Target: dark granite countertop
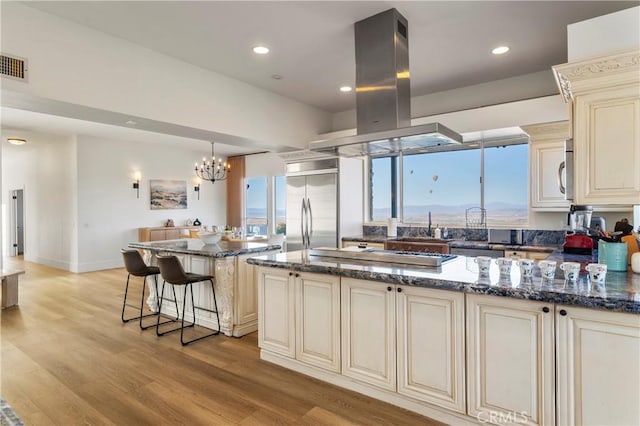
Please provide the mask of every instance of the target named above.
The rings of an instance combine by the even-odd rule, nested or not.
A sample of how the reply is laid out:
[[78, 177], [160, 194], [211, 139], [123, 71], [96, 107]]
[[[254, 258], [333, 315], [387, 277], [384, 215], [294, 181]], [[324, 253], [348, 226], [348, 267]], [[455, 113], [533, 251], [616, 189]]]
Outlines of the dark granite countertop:
[[[514, 265], [508, 278], [500, 277], [497, 265], [492, 263], [490, 275], [486, 278], [479, 279], [477, 265], [471, 257], [459, 256], [437, 268], [431, 268], [407, 265], [387, 264], [358, 260], [311, 256], [302, 251], [293, 252], [254, 257], [248, 260], [250, 264], [281, 268], [304, 272], [313, 272], [381, 282], [481, 294], [494, 295], [607, 310], [640, 314], [640, 274], [609, 271], [604, 288], [591, 284], [586, 273], [582, 272], [576, 285], [566, 287], [560, 270], [553, 282], [545, 282], [541, 280], [539, 267], [535, 266], [533, 279], [529, 281], [521, 280], [518, 268]], [[564, 254], [558, 251], [551, 256], [561, 256], [564, 260]]]
[[158, 252], [165, 252], [186, 254], [218, 258], [254, 253], [259, 253], [274, 250], [278, 250], [282, 247], [278, 245], [271, 245], [263, 243], [221, 241], [216, 244], [204, 244], [200, 239], [180, 239], [176, 240], [172, 240], [148, 242], [140, 242], [130, 243], [128, 247], [143, 249]]
[[[557, 246], [533, 245], [517, 245], [495, 244], [490, 244], [486, 241], [472, 241], [451, 239], [448, 243], [450, 248], [490, 249], [495, 250], [512, 250], [525, 251], [546, 252], [550, 253], [557, 249]], [[387, 241], [395, 241], [407, 237], [388, 237], [383, 235], [365, 234], [364, 235], [352, 236], [342, 238], [343, 241], [361, 241], [373, 243], [383, 243]], [[428, 242], [430, 238], [423, 239]]]

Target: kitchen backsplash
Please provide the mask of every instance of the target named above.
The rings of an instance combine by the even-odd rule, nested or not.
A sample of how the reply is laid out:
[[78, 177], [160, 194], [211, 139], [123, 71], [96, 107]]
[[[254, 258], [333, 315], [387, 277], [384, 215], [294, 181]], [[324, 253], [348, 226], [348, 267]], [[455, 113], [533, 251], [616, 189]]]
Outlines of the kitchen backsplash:
[[[563, 244], [565, 236], [565, 231], [547, 230], [528, 230], [523, 230], [523, 245], [533, 245], [554, 246]], [[474, 241], [488, 241], [488, 233], [486, 229], [448, 228], [448, 234], [447, 238]], [[428, 227], [416, 226], [397, 226], [397, 237], [428, 237]], [[387, 236], [387, 225], [363, 225], [363, 235]]]

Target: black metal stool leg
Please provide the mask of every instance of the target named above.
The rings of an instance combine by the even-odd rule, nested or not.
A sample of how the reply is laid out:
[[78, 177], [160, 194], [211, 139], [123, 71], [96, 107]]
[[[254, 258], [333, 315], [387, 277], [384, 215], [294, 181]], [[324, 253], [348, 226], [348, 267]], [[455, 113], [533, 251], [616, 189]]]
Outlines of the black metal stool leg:
[[125, 323], [129, 321], [131, 319], [125, 319], [125, 316], [124, 318], [126, 304], [128, 291], [130, 276], [128, 273], [127, 278], [125, 290], [125, 293], [123, 301], [123, 305], [122, 309], [121, 320]]
[[155, 313], [152, 313], [144, 315], [143, 314], [144, 299], [146, 283], [146, 276], [143, 277], [143, 283], [142, 298], [140, 306], [140, 314], [141, 315], [129, 318], [125, 318], [125, 311], [127, 303], [128, 290], [130, 279], [131, 274], [128, 274], [123, 303], [123, 307], [121, 316], [122, 322], [126, 323], [132, 320], [139, 320], [140, 328], [143, 330], [150, 327], [142, 327], [142, 318], [144, 318], [156, 315]]
[[[159, 324], [160, 325], [176, 322], [178, 318], [174, 319], [170, 319], [166, 321], [160, 322], [159, 323], [159, 319], [161, 315], [161, 303], [163, 295], [159, 295], [158, 288], [157, 275], [154, 275], [155, 286], [156, 292], [156, 302], [157, 312], [140, 317], [139, 325], [141, 330], [145, 330], [155, 326], [152, 324], [145, 326], [142, 325], [142, 318], [149, 316], [157, 315], [158, 317], [155, 327], [157, 328]], [[144, 303], [144, 296], [145, 292], [143, 287], [143, 298], [142, 303]], [[164, 281], [163, 283], [163, 293], [164, 291]], [[174, 301], [175, 299], [175, 289], [174, 291]], [[176, 311], [176, 315], [178, 315], [178, 311]], [[141, 307], [141, 314], [142, 312], [142, 305]]]
[[[202, 339], [216, 335], [220, 334], [220, 324], [218, 321], [218, 329], [212, 333], [196, 338], [186, 341], [183, 340], [183, 332], [181, 332], [181, 345], [185, 346], [196, 341], [202, 340]], [[192, 325], [195, 325], [195, 311], [196, 307], [195, 306], [193, 292], [193, 287], [190, 283], [191, 289], [192, 304], [193, 310], [194, 320]], [[219, 318], [217, 310], [217, 303], [215, 297], [215, 291], [213, 288], [213, 281], [209, 279], [210, 283], [211, 281], [214, 298], [214, 302], [216, 309], [216, 314], [218, 317], [219, 322]], [[184, 311], [183, 313], [183, 325], [184, 323]], [[186, 288], [185, 290], [185, 301], [186, 299]]]
[[[182, 319], [180, 317], [180, 312], [177, 308], [177, 300], [175, 290], [175, 285], [168, 283], [172, 285], [174, 297], [174, 301], [176, 305], [176, 318], [173, 320], [167, 321], [163, 323], [158, 324], [156, 328], [156, 334], [159, 336], [182, 330], [184, 328], [184, 306], [183, 306]], [[178, 327], [168, 330], [161, 332], [159, 330], [159, 325], [165, 324], [171, 322], [176, 322], [181, 320], [182, 326]], [[161, 305], [164, 297], [164, 285], [166, 282], [165, 280], [163, 283], [162, 297], [160, 300]], [[186, 301], [186, 287], [183, 301], [183, 305]], [[192, 327], [196, 324], [191, 324], [186, 327]]]

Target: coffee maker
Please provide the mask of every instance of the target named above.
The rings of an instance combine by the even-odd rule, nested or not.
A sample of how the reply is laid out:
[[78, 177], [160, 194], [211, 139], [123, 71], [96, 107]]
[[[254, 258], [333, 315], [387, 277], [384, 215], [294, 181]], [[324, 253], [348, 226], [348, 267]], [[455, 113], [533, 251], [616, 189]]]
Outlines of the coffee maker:
[[589, 234], [589, 230], [591, 223], [591, 218], [593, 211], [592, 206], [584, 205], [571, 205], [567, 220], [568, 230], [565, 237], [565, 242], [563, 246], [564, 253], [585, 254], [592, 254], [594, 246], [593, 240]]

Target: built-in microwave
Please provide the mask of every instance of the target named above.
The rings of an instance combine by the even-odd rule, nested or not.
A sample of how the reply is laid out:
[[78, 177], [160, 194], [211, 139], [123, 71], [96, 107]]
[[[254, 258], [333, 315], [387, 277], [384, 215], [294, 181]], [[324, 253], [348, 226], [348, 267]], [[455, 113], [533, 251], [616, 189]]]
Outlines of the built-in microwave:
[[[565, 158], [558, 171], [558, 179], [560, 190], [564, 195], [566, 200], [573, 200], [574, 196], [574, 149], [573, 138], [565, 140]], [[562, 174], [564, 168], [565, 174], [565, 183], [562, 182]]]

